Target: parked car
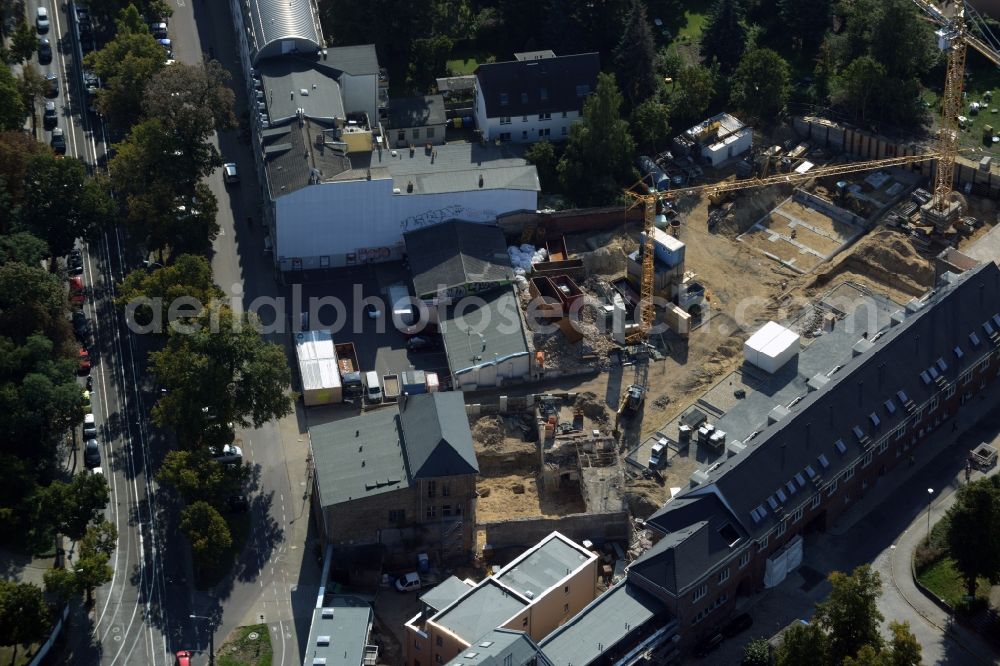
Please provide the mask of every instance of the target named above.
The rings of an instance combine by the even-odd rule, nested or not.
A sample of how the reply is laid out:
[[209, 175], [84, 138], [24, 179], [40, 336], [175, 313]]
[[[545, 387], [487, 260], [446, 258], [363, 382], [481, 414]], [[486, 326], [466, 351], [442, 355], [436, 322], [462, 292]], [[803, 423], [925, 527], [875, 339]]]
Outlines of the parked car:
[[223, 164], [224, 176], [224, 182], [227, 184], [234, 184], [239, 182], [239, 178], [236, 164], [231, 162]]
[[[68, 258], [68, 265], [70, 274], [75, 275], [79, 275], [83, 273], [83, 261], [82, 252], [78, 249], [73, 249]], [[53, 104], [53, 110], [54, 108], [54, 102]]]
[[232, 463], [242, 463], [242, 449], [238, 446], [234, 444], [227, 444], [222, 447], [221, 450], [216, 447], [211, 447], [209, 451], [215, 461], [223, 464]]
[[[72, 276], [69, 281], [70, 301], [75, 305], [82, 305], [86, 300], [84, 284], [83, 283], [82, 276], [76, 275], [78, 276]], [[58, 127], [53, 133], [55, 139], [55, 132], [59, 131], [61, 137], [61, 131]]]
[[58, 120], [57, 110], [55, 102], [50, 100], [45, 102], [43, 117], [43, 125], [46, 130], [50, 130], [56, 127]]
[[731, 639], [749, 628], [753, 625], [753, 617], [747, 613], [743, 613], [733, 618], [730, 622], [726, 624], [722, 630], [724, 636]]
[[422, 584], [418, 573], [414, 572], [409, 572], [396, 579], [395, 584], [397, 591], [402, 592], [411, 592], [421, 589]]
[[715, 632], [715, 633], [707, 637], [697, 644], [694, 650], [694, 656], [697, 658], [704, 658], [719, 648], [724, 640], [723, 634], [719, 632]]
[[80, 348], [79, 353], [79, 362], [78, 366], [79, 374], [84, 375], [88, 375], [91, 370], [91, 361], [88, 350], [85, 348]]
[[47, 8], [43, 7], [38, 7], [36, 11], [36, 29], [39, 34], [45, 34], [49, 31], [50, 25], [49, 17]]
[[365, 307], [365, 312], [369, 319], [376, 319], [381, 316], [382, 312], [376, 305], [372, 303], [368, 303]]
[[53, 55], [53, 53], [50, 41], [46, 38], [40, 38], [38, 44], [37, 51], [39, 64], [45, 65], [51, 63]]
[[83, 435], [84, 439], [96, 439], [97, 433], [97, 429], [94, 415], [92, 412], [85, 415], [83, 427]]
[[175, 666], [191, 666], [191, 658], [193, 653], [188, 650], [181, 650], [176, 652], [175, 657]]
[[89, 335], [90, 331], [89, 322], [84, 312], [80, 310], [75, 310], [73, 313], [73, 317], [72, 322], [75, 334], [77, 338], [83, 340]]
[[408, 351], [419, 352], [425, 352], [439, 350], [441, 345], [440, 338], [428, 336], [413, 336], [408, 339], [406, 343], [406, 347]]
[[82, 392], [82, 405], [85, 413], [91, 413], [92, 409], [92, 398], [91, 391], [85, 389]]
[[56, 126], [52, 131], [52, 136], [50, 142], [51, 148], [56, 154], [65, 155], [66, 151], [66, 140], [62, 129]]
[[150, 25], [150, 30], [155, 39], [166, 39], [168, 36], [168, 27], [166, 22], [152, 22]]
[[58, 96], [59, 92], [58, 76], [52, 72], [48, 72], [45, 76], [46, 87], [45, 94], [46, 98], [53, 98]]
[[239, 494], [241, 495], [233, 495], [227, 498], [227, 505], [230, 511], [234, 513], [241, 512], [245, 512], [249, 510], [249, 501], [245, 495]]
[[84, 455], [84, 462], [87, 467], [90, 468], [98, 467], [101, 463], [100, 448], [96, 439], [90, 439], [85, 442]]

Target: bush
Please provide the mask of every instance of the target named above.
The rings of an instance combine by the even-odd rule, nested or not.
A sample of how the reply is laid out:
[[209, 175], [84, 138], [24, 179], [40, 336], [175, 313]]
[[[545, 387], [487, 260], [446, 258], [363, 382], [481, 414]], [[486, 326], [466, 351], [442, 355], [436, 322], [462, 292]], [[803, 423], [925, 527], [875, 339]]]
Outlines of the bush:
[[930, 538], [924, 538], [917, 547], [914, 556], [914, 568], [918, 575], [948, 555], [946, 537], [950, 521], [946, 516], [932, 527]]

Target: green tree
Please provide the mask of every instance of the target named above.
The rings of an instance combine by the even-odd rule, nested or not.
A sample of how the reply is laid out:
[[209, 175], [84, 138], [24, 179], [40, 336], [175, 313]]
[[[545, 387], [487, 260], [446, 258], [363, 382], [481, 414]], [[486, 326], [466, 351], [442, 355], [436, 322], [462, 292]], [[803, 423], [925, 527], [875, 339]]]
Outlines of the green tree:
[[77, 239], [90, 237], [102, 226], [112, 221], [116, 206], [103, 182], [87, 177], [84, 165], [80, 161], [59, 158], [50, 154], [40, 154], [29, 159], [25, 177], [31, 187], [25, 189], [25, 200], [21, 210], [21, 222], [29, 231], [46, 240], [54, 255], [61, 256], [69, 253]]
[[872, 645], [862, 645], [858, 651], [856, 656], [846, 656], [841, 663], [844, 666], [888, 666], [885, 653]]
[[81, 541], [80, 548], [81, 557], [96, 555], [103, 555], [110, 558], [116, 548], [118, 535], [117, 527], [109, 521], [104, 520], [88, 526]]
[[[213, 281], [211, 265], [204, 256], [185, 254], [176, 258], [172, 264], [149, 271], [142, 269], [129, 273], [119, 288], [116, 303], [120, 307], [126, 307], [129, 303], [142, 299], [159, 300], [165, 309], [172, 302], [180, 298], [193, 298], [207, 307], [212, 301], [222, 299], [224, 294]], [[152, 313], [149, 307], [145, 305], [135, 309], [135, 318], [138, 323], [146, 325], [151, 321]]]
[[658, 53], [654, 62], [655, 69], [657, 74], [662, 77], [677, 78], [684, 67], [685, 63], [676, 46], [672, 45], [662, 48]]
[[683, 121], [683, 127], [692, 122], [696, 122], [702, 117], [709, 107], [714, 97], [717, 74], [714, 69], [698, 65], [683, 68], [679, 74], [670, 97], [670, 107], [674, 114], [672, 119]]
[[[869, 117], [869, 111], [883, 99], [882, 88], [887, 84], [885, 67], [880, 63], [870, 56], [861, 56], [853, 61], [841, 74], [832, 80], [834, 101], [847, 107], [854, 117], [864, 124]], [[875, 116], [880, 115], [877, 108]]]
[[180, 527], [191, 545], [193, 557], [200, 566], [206, 566], [223, 551], [231, 547], [232, 543], [232, 537], [228, 526], [224, 519], [215, 508], [206, 502], [198, 501], [187, 506], [181, 511]]
[[189, 449], [201, 443], [212, 445], [225, 443], [231, 432], [215, 433], [211, 425], [233, 423], [243, 427], [259, 427], [265, 422], [292, 413], [292, 396], [289, 391], [290, 373], [283, 349], [279, 345], [266, 342], [257, 331], [258, 320], [252, 315], [235, 315], [225, 306], [214, 311], [206, 312], [195, 322], [189, 322], [190, 333], [172, 330], [164, 350], [150, 353], [151, 366], [162, 388], [166, 389], [152, 410], [154, 420], [160, 427], [173, 427]]
[[23, 343], [41, 330], [44, 334], [38, 341], [51, 345], [44, 337], [57, 341], [70, 332], [65, 318], [66, 294], [61, 283], [55, 275], [38, 266], [28, 266], [18, 263], [8, 263], [0, 266], [0, 336], [7, 336], [14, 343]]
[[890, 653], [887, 660], [888, 666], [919, 666], [922, 662], [922, 648], [910, 629], [909, 622], [898, 623], [894, 621], [889, 624], [890, 633], [892, 637], [890, 643]]
[[54, 481], [47, 487], [40, 489], [38, 499], [38, 520], [40, 524], [50, 522], [58, 533], [78, 541], [84, 537], [91, 522], [95, 520], [107, 504], [109, 496], [108, 484], [102, 474], [76, 474], [69, 483]]
[[670, 110], [665, 104], [658, 102], [654, 99], [647, 99], [635, 108], [631, 117], [630, 126], [637, 145], [640, 150], [648, 149], [652, 153], [657, 153], [665, 147], [670, 137], [671, 129], [669, 123]]
[[1000, 583], [1000, 479], [992, 477], [967, 484], [959, 489], [956, 500], [947, 513], [949, 521], [946, 537], [949, 553], [964, 581], [968, 595], [975, 596], [978, 577]]
[[15, 655], [18, 646], [43, 640], [47, 636], [51, 623], [51, 615], [40, 588], [32, 583], [19, 583], [0, 579], [0, 645], [13, 646]]
[[176, 450], [167, 453], [157, 475], [158, 481], [162, 484], [172, 487], [187, 504], [202, 501], [219, 506], [227, 497], [238, 494], [245, 480], [245, 472], [243, 468], [233, 470], [212, 460], [205, 448], [194, 451]]
[[[15, 131], [0, 131], [0, 180], [4, 185], [4, 190], [9, 199], [11, 208], [16, 209], [23, 203], [27, 163], [32, 156], [49, 152], [48, 147], [23, 132], [19, 131], [23, 113]], [[14, 219], [12, 215], [8, 217], [0, 216], [0, 232], [11, 233]], [[0, 109], [8, 101], [2, 91], [2, 83], [0, 83]], [[0, 68], [0, 81], [3, 80], [5, 68]]]
[[431, 37], [414, 39], [412, 46], [413, 55], [410, 61], [408, 76], [408, 85], [415, 90], [425, 90], [430, 87], [438, 76], [447, 75], [447, 60], [452, 51], [454, 44], [453, 40], [444, 34]]
[[634, 108], [652, 95], [656, 88], [656, 78], [654, 65], [656, 50], [644, 3], [640, 0], [632, 0], [625, 22], [625, 27], [620, 40], [613, 54], [613, 61], [618, 81], [622, 82], [622, 91], [631, 108]]
[[815, 44], [819, 43], [824, 33], [831, 23], [832, 11], [832, 0], [811, 0], [807, 4], [797, 0], [777, 0], [778, 14], [785, 34], [791, 37], [791, 43], [796, 50], [803, 51], [811, 50]]
[[775, 652], [775, 666], [799, 666], [803, 664], [809, 664], [820, 666], [828, 663], [829, 640], [827, 636], [819, 625], [814, 623], [806, 625], [798, 624], [794, 625], [784, 632], [781, 643]]
[[35, 33], [34, 29], [23, 20], [17, 26], [11, 37], [10, 53], [15, 62], [22, 63], [30, 60], [38, 45], [38, 38]]
[[541, 186], [543, 191], [551, 191], [557, 184], [558, 179], [557, 168], [558, 162], [553, 144], [547, 140], [543, 139], [531, 145], [525, 153], [525, 160], [536, 166]]
[[0, 235], [0, 264], [16, 262], [29, 266], [39, 266], [42, 260], [50, 255], [48, 244], [43, 240], [28, 232], [18, 232], [12, 234]]
[[746, 41], [745, 9], [742, 0], [716, 0], [707, 18], [701, 39], [701, 52], [708, 62], [717, 61], [724, 73], [732, 72], [740, 61]]
[[581, 121], [572, 125], [564, 154], [557, 167], [563, 191], [577, 202], [586, 205], [608, 202], [616, 196], [618, 187], [628, 184], [635, 172], [630, 163], [634, 152], [634, 142], [629, 132], [628, 122], [621, 118], [622, 97], [617, 88], [613, 74], [601, 73], [598, 78], [597, 89], [585, 102]]
[[81, 554], [75, 565], [74, 571], [78, 589], [85, 592], [87, 603], [91, 603], [93, 590], [112, 579], [113, 570], [109, 563], [109, 557], [101, 553], [92, 553], [85, 556]]
[[878, 609], [876, 603], [882, 588], [879, 574], [868, 565], [863, 565], [854, 569], [851, 575], [835, 571], [828, 576], [832, 589], [827, 600], [816, 605], [816, 618], [819, 625], [829, 633], [829, 653], [833, 664], [840, 664], [845, 657], [855, 657], [863, 646], [871, 646], [877, 653], [881, 648], [883, 642], [878, 628], [884, 618]]
[[2, 66], [0, 70], [0, 130], [17, 130], [22, 127], [25, 117], [25, 108], [19, 90], [18, 82], [7, 66]]
[[75, 572], [62, 568], [54, 568], [45, 571], [43, 575], [44, 587], [45, 591], [57, 599], [63, 604], [67, 603], [76, 597], [81, 591]]
[[770, 662], [770, 647], [768, 641], [762, 638], [758, 638], [750, 641], [744, 646], [741, 666], [768, 666]]
[[752, 119], [769, 123], [775, 121], [787, 102], [790, 90], [790, 66], [776, 51], [764, 48], [756, 48], [745, 53], [732, 77], [730, 102]]
[[200, 177], [209, 174], [215, 165], [205, 163], [202, 168], [190, 169], [191, 159], [184, 156], [179, 137], [171, 132], [162, 119], [154, 118], [141, 121], [132, 126], [125, 140], [114, 145], [115, 154], [109, 163], [109, 171], [118, 191], [127, 196], [137, 196], [145, 194], [155, 186], [161, 186], [171, 194], [190, 188]]
[[117, 30], [114, 38], [99, 50], [86, 56], [83, 62], [101, 78], [103, 84], [97, 95], [97, 107], [117, 128], [124, 128], [133, 124], [140, 115], [147, 82], [165, 66], [164, 50], [155, 40], [135, 6], [130, 5], [121, 12], [117, 25]]

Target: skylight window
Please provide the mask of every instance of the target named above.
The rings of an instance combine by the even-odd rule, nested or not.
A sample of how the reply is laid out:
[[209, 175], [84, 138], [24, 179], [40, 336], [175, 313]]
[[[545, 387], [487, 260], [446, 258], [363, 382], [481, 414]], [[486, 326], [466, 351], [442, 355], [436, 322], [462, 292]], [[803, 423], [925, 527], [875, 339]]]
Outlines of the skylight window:
[[964, 355], [964, 353], [960, 347], [961, 346], [956, 346], [953, 351], [957, 359], [961, 359]]
[[939, 377], [939, 373], [935, 367], [931, 365], [928, 369], [928, 372], [931, 378], [935, 380]]
[[839, 439], [838, 439], [835, 444], [836, 449], [837, 448], [838, 452], [842, 454], [846, 452], [847, 448], [843, 441]]
[[856, 425], [852, 427], [852, 431], [856, 438], [860, 439], [859, 440], [864, 438], [864, 433], [859, 426]]
[[816, 473], [813, 467], [810, 465], [805, 468], [805, 471], [807, 475], [810, 479], [812, 479], [816, 477]]
[[506, 93], [500, 93], [499, 97], [500, 105], [504, 106], [508, 105], [509, 100], [508, 98], [508, 94]]
[[828, 458], [824, 454], [820, 454], [817, 459], [821, 467], [825, 469], [829, 467], [830, 465]]
[[905, 405], [910, 400], [904, 390], [899, 390], [896, 395], [899, 400], [900, 400], [901, 404]]
[[878, 427], [880, 423], [880, 420], [877, 414], [873, 412], [869, 415], [869, 419], [870, 419], [874, 427]]
[[889, 399], [885, 401], [884, 405], [889, 414], [894, 414], [896, 410], [895, 403], [891, 400], [893, 399]]
[[526, 92], [522, 92], [521, 95], [521, 100], [522, 104], [527, 104], [528, 102], [528, 95]]
[[994, 334], [994, 330], [990, 323], [987, 321], [982, 324], [984, 330], [988, 336], [992, 336]]
[[801, 472], [795, 475], [795, 481], [797, 482], [800, 487], [804, 487], [806, 484], [805, 478]]
[[777, 509], [779, 505], [777, 501], [773, 495], [768, 497], [767, 502], [770, 507], [771, 507], [772, 511]]
[[1000, 327], [1000, 314], [994, 314], [992, 318], [993, 322], [995, 323], [997, 327]]
[[975, 332], [971, 332], [969, 336], [970, 341], [973, 346], [977, 346], [980, 344], [980, 340]]
[[920, 377], [924, 384], [929, 385], [932, 381], [930, 376], [926, 370], [920, 373]]
[[758, 506], [751, 511], [751, 516], [755, 524], [760, 522], [763, 517], [762, 513], [763, 511], [762, 507]]
[[790, 481], [786, 482], [785, 487], [788, 491], [790, 496], [798, 490], [794, 482], [790, 480]]
[[586, 97], [590, 92], [590, 88], [588, 84], [582, 84], [576, 86], [576, 93], [577, 97]]
[[937, 367], [942, 373], [947, 371], [948, 367], [947, 363], [945, 362], [943, 358], [939, 357], [936, 362]]
[[784, 493], [783, 489], [779, 488], [775, 493], [777, 497], [780, 501], [781, 503], [785, 503], [786, 502], [788, 498], [786, 494]]

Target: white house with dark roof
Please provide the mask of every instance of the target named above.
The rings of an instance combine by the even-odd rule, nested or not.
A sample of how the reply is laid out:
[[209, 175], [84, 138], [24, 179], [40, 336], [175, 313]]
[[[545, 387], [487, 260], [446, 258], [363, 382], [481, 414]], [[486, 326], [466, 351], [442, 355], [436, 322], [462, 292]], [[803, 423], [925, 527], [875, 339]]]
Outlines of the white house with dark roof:
[[600, 64], [598, 53], [555, 56], [550, 50], [515, 55], [519, 58], [514, 61], [479, 65], [475, 71], [476, 85], [474, 112], [477, 127], [485, 140], [529, 143], [544, 139], [559, 141], [567, 138], [571, 124], [580, 118], [585, 100], [596, 88]]

